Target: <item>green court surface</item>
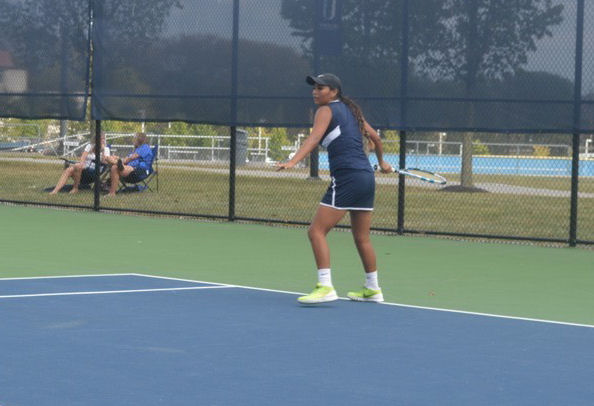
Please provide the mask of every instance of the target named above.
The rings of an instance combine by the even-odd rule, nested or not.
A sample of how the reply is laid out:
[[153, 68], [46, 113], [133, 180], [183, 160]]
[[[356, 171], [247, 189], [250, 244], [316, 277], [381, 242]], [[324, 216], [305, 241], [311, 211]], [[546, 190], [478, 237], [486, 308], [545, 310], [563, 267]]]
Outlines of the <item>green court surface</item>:
[[[124, 273], [140, 273], [297, 292], [310, 291], [316, 282], [315, 268], [305, 228], [166, 218], [6, 205], [0, 205], [0, 277], [16, 277]], [[594, 325], [594, 250], [562, 248], [492, 242], [459, 241], [415, 236], [376, 235], [371, 236], [378, 258], [381, 285], [387, 302], [417, 306]], [[340, 296], [362, 284], [363, 274], [350, 232], [335, 230], [329, 235], [334, 283]]]

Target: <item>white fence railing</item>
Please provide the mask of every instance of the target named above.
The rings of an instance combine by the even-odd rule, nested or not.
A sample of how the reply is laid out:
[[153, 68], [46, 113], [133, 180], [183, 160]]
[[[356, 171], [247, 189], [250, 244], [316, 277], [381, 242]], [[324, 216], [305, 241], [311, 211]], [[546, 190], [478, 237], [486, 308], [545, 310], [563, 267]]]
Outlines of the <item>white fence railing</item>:
[[[173, 161], [229, 161], [230, 135], [211, 135], [147, 134], [150, 145], [159, 145], [159, 159]], [[541, 144], [491, 143], [475, 142], [472, 147], [477, 149], [474, 154], [505, 156], [532, 156], [536, 155], [556, 157], [571, 157], [571, 146], [560, 144]], [[3, 150], [18, 151], [35, 151], [50, 155], [78, 156], [89, 142], [90, 134], [86, 132], [43, 141], [39, 139], [27, 139], [26, 142], [17, 143], [12, 140], [15, 148], [2, 148]], [[237, 155], [239, 164], [246, 162], [271, 162], [270, 137], [248, 137], [244, 131], [238, 131]], [[440, 141], [412, 140], [407, 141], [407, 154], [416, 155], [462, 155], [462, 142], [443, 141], [440, 137]], [[107, 142], [117, 154], [124, 155], [131, 151], [133, 147], [129, 142], [135, 133], [106, 133]], [[585, 139], [584, 152], [579, 157], [585, 159], [594, 158], [594, 146], [592, 138]], [[280, 147], [282, 151], [294, 152], [299, 148], [305, 135], [300, 134], [294, 145]], [[383, 140], [387, 154], [398, 150], [398, 140]], [[25, 141], [22, 136], [18, 141]], [[117, 142], [125, 139], [125, 142]]]
[[[545, 155], [553, 157], [571, 157], [571, 146], [562, 144], [494, 143], [473, 142], [473, 147], [475, 150], [475, 154], [511, 156], [529, 156], [538, 155], [539, 148]], [[457, 155], [461, 156], [463, 151], [463, 146], [462, 142], [454, 142], [450, 141], [444, 142], [420, 140], [407, 140], [407, 154], [420, 155]], [[387, 151], [393, 150], [397, 150], [398, 140], [382, 140], [385, 146]]]
[[[229, 161], [229, 154], [230, 136], [212, 135], [180, 135], [158, 134], [147, 134], [150, 145], [158, 145], [158, 159], [168, 161]], [[238, 138], [237, 157], [244, 162], [270, 162], [270, 139], [266, 137], [248, 137]], [[133, 150], [133, 145], [128, 143], [117, 143], [118, 140], [133, 137], [134, 133], [106, 133], [106, 140], [114, 154], [125, 155]], [[65, 155], [78, 155], [89, 141], [76, 145], [64, 144]], [[200, 145], [181, 145], [167, 141], [181, 139], [189, 140], [186, 144], [196, 143]]]

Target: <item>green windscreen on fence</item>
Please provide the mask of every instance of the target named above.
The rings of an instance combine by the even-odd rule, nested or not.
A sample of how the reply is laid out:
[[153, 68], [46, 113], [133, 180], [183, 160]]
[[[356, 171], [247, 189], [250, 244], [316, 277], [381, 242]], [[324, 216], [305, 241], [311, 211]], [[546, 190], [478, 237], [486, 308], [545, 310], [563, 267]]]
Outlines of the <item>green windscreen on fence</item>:
[[344, 91], [362, 105], [368, 121], [378, 128], [451, 131], [584, 132], [594, 129], [590, 117], [594, 100], [593, 35], [594, 6], [582, 0], [412, 0], [127, 0], [0, 0], [0, 93], [1, 117], [85, 119], [87, 94], [91, 94], [93, 120], [180, 121], [226, 125], [278, 127], [306, 127], [311, 123], [312, 101], [304, 77], [310, 73], [333, 72], [343, 79]]
[[89, 0], [26, 0], [20, 1], [0, 0], [0, 117], [33, 118], [48, 118], [81, 120], [85, 118], [89, 81], [90, 46], [89, 31], [91, 20], [91, 10]]

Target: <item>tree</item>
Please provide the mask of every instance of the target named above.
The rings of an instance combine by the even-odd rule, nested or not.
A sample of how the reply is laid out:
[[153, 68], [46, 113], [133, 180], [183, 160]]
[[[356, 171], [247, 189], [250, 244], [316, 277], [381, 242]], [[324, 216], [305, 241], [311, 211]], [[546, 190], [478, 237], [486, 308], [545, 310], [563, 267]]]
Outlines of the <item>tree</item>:
[[[231, 118], [230, 108], [231, 92], [231, 39], [213, 35], [193, 34], [163, 39], [145, 48], [132, 50], [127, 46], [129, 58], [127, 66], [141, 74], [136, 79], [149, 87], [140, 94], [146, 95], [166, 93], [172, 97], [156, 99], [146, 109], [146, 114], [180, 120], [228, 125]], [[305, 59], [291, 47], [257, 41], [241, 39], [238, 45], [239, 50], [238, 93], [241, 97], [238, 101], [237, 121], [244, 123], [258, 123], [265, 127], [270, 122], [292, 123], [307, 121], [302, 104], [310, 103], [290, 96], [307, 92], [304, 82], [304, 72], [308, 71]], [[132, 83], [123, 88], [132, 90]], [[139, 102], [147, 104], [146, 97]]]
[[[84, 102], [88, 88], [90, 48], [89, 41], [91, 22], [90, 4], [88, 0], [0, 0], [0, 48], [8, 48], [20, 67], [28, 72], [30, 92], [56, 93], [54, 98], [47, 97], [41, 101], [37, 98], [26, 99], [34, 108], [27, 110], [27, 114], [32, 115], [37, 111], [40, 117], [68, 115], [75, 119], [84, 115]], [[172, 8], [182, 6], [179, 0], [151, 0], [148, 7], [146, 0], [135, 0], [90, 2], [94, 7], [96, 29], [99, 19], [111, 21], [109, 31], [101, 33], [122, 42], [147, 43], [159, 35]], [[17, 104], [16, 108], [24, 108]]]
[[270, 150], [270, 158], [277, 161], [281, 160], [286, 159], [286, 152], [282, 150], [282, 146], [288, 145], [289, 143], [286, 128], [272, 128], [265, 130], [264, 135], [271, 137], [269, 146]]
[[[449, 80], [463, 84], [463, 97], [468, 98], [479, 97], [480, 85], [490, 81], [501, 81], [506, 77], [515, 74], [527, 61], [528, 53], [536, 50], [536, 40], [546, 36], [552, 36], [551, 27], [562, 22], [563, 5], [553, 5], [552, 0], [450, 0], [442, 2], [438, 23], [441, 28], [440, 35], [435, 37], [428, 47], [431, 51], [423, 54], [415, 60], [416, 71], [443, 80]], [[472, 188], [472, 132], [464, 133], [463, 146], [461, 183], [463, 187]], [[475, 114], [475, 103], [471, 102], [467, 104], [467, 127], [473, 128], [477, 125]]]
[[[373, 103], [365, 99], [370, 96], [398, 97], [401, 93], [400, 84], [402, 45], [402, 2], [391, 0], [282, 0], [281, 15], [288, 20], [294, 36], [302, 38], [302, 50], [311, 60], [319, 60], [319, 70], [337, 72], [348, 86], [348, 95], [354, 95], [368, 113], [370, 121], [375, 125], [392, 128], [395, 123], [385, 120], [390, 114], [388, 103]], [[320, 4], [326, 4], [330, 7], [341, 4], [342, 45], [340, 55], [316, 55], [316, 21], [320, 20]], [[430, 20], [437, 11], [442, 0], [414, 0], [423, 3], [423, 11], [410, 16], [409, 20], [417, 35], [410, 39], [408, 52], [410, 57], [415, 57], [424, 51], [424, 45], [433, 35], [435, 28]]]
[[[536, 50], [536, 40], [553, 34], [550, 28], [561, 23], [563, 7], [548, 0], [409, 0], [407, 20], [408, 28], [408, 90], [416, 95], [444, 95], [470, 99], [495, 92], [503, 82], [508, 81], [526, 65], [528, 53]], [[325, 2], [342, 1], [342, 14], [343, 44], [341, 57], [319, 55], [322, 70], [336, 69], [358, 96], [372, 95], [394, 97], [402, 93], [399, 82], [402, 51], [402, 2], [387, 0], [325, 0]], [[317, 2], [311, 0], [283, 0], [282, 12], [294, 30], [293, 35], [303, 38], [302, 47], [313, 58]], [[439, 109], [426, 108], [428, 104], [410, 103], [409, 120], [414, 113], [417, 126], [439, 126], [441, 121], [446, 126], [452, 122], [448, 117], [460, 117], [460, 103], [443, 104]], [[399, 113], [398, 102], [369, 102], [361, 98], [362, 104], [373, 124], [393, 129], [396, 123], [388, 118]], [[462, 170], [462, 185], [472, 187], [472, 133], [465, 133], [463, 139], [464, 147]], [[465, 128], [476, 128], [481, 125], [475, 102], [467, 102], [462, 113], [465, 117]], [[442, 121], [439, 114], [448, 115]], [[350, 86], [359, 84], [359, 88]]]

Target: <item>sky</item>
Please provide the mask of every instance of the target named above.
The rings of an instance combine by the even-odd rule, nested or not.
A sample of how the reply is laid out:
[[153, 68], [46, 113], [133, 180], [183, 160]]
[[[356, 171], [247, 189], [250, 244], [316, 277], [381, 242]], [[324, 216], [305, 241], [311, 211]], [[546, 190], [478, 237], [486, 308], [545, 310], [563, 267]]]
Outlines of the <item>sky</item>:
[[[530, 55], [527, 66], [527, 70], [542, 69], [573, 80], [574, 76], [575, 35], [576, 29], [575, 23], [577, 8], [567, 6], [575, 2], [566, 0], [560, 2], [566, 5], [565, 20], [562, 24], [552, 29], [553, 37], [546, 37], [537, 42], [537, 52]], [[584, 51], [582, 67], [582, 90], [583, 94], [594, 93], [594, 23], [594, 0], [585, 0], [584, 25]]]

